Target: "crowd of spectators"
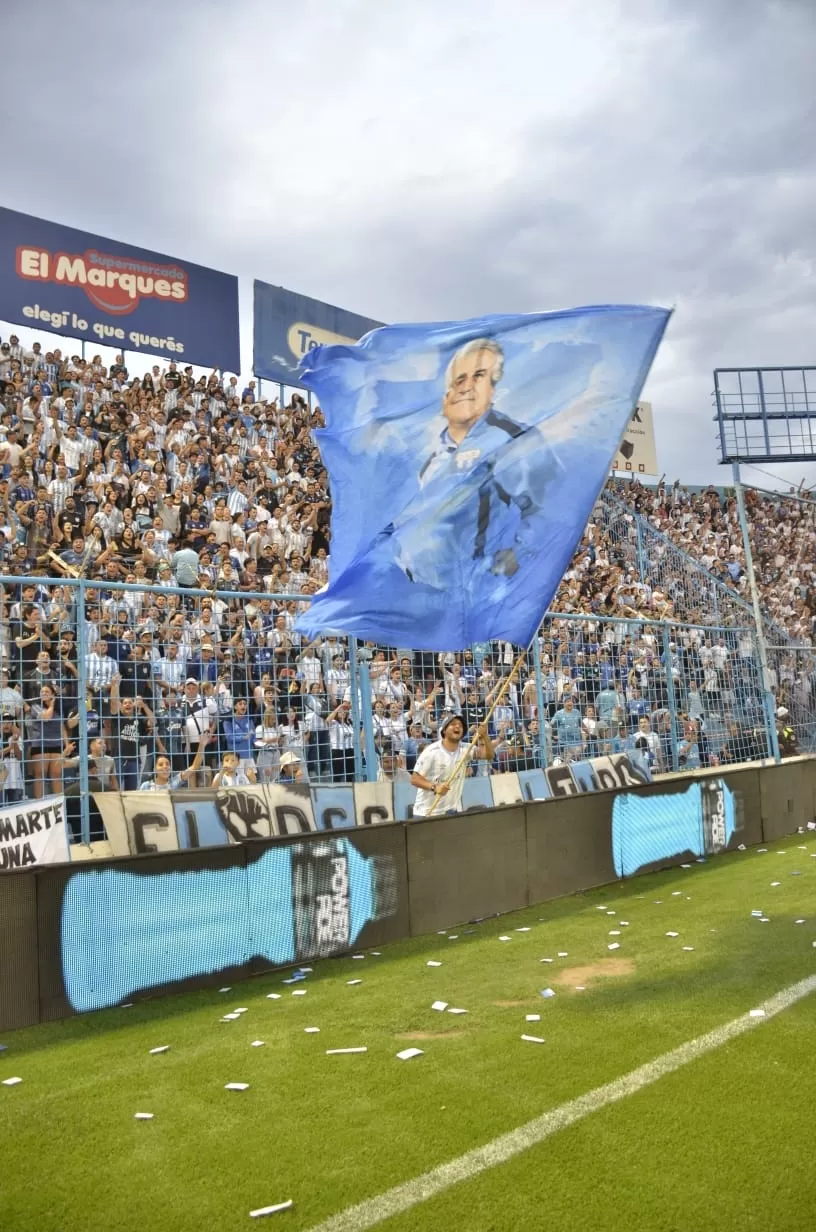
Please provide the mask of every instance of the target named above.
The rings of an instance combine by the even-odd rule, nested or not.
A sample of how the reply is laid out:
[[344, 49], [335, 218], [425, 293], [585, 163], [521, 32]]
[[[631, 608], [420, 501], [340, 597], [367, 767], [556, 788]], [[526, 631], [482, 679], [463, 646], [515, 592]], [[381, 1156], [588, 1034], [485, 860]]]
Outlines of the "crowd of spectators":
[[[816, 500], [805, 492], [782, 494], [747, 488], [744, 496], [756, 579], [764, 612], [798, 645], [813, 646], [816, 629]], [[688, 554], [696, 558], [713, 576], [750, 599], [736, 498], [731, 490], [711, 486], [700, 491], [660, 483], [655, 489], [636, 482], [623, 484], [619, 490], [628, 505]]]
[[[371, 699], [352, 698], [347, 645], [329, 636], [307, 645], [293, 627], [300, 607], [327, 581], [330, 564], [330, 497], [326, 474], [312, 435], [322, 416], [295, 392], [286, 405], [229, 375], [200, 376], [174, 363], [131, 377], [121, 355], [112, 364], [21, 344], [14, 334], [0, 345], [0, 561], [5, 577], [83, 577], [99, 584], [86, 591], [83, 664], [79, 660], [75, 586], [11, 583], [0, 588], [0, 772], [4, 802], [60, 790], [77, 793], [80, 758], [87, 756], [94, 791], [213, 781], [273, 781], [299, 761], [313, 781], [350, 781], [355, 775], [355, 700], [370, 705], [379, 775], [406, 775], [447, 714], [461, 711], [470, 726], [484, 720], [514, 659], [512, 646], [480, 645], [458, 656], [363, 648], [371, 674]], [[644, 580], [628, 536], [594, 519], [566, 574], [552, 608], [573, 618], [546, 623], [540, 643], [542, 698], [529, 662], [490, 719], [497, 770], [528, 767], [636, 748], [656, 769], [726, 763], [762, 753], [762, 702], [752, 640], [677, 626], [667, 646], [649, 619], [711, 624], [711, 613], [679, 588]], [[711, 490], [697, 496], [675, 488], [630, 486], [629, 504], [737, 588], [744, 584], [733, 504]], [[751, 497], [763, 582], [798, 624], [810, 622], [808, 584], [813, 565], [782, 569], [778, 508]], [[813, 534], [801, 513], [792, 534], [802, 557]], [[779, 681], [779, 702], [797, 681]], [[625, 623], [603, 624], [602, 616], [622, 617]], [[117, 581], [146, 589], [118, 591]]]

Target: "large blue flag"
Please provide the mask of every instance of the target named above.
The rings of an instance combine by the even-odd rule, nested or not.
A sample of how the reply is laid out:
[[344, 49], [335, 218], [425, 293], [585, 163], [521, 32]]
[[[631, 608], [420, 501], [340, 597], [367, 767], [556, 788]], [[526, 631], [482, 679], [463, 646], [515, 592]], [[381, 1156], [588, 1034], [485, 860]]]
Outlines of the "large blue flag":
[[333, 505], [329, 584], [297, 624], [309, 636], [331, 628], [383, 643], [450, 651], [496, 637], [524, 646], [531, 640], [569, 562], [605, 480], [670, 315], [666, 309], [637, 306], [604, 306], [541, 314], [492, 316], [461, 322], [389, 326], [370, 332], [358, 344], [319, 347], [309, 352], [300, 369], [304, 384], [317, 395], [327, 426], [316, 434], [330, 480]]

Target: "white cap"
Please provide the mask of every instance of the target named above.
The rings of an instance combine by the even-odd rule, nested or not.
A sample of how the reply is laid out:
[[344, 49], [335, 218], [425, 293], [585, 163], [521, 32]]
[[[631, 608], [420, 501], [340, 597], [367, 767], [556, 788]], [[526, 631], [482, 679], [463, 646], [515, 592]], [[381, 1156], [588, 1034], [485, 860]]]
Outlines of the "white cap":
[[302, 759], [290, 750], [282, 754], [279, 764], [281, 768], [300, 763]]
[[782, 718], [789, 716], [789, 712], [787, 708], [783, 707], [779, 707], [776, 712], [777, 717]]

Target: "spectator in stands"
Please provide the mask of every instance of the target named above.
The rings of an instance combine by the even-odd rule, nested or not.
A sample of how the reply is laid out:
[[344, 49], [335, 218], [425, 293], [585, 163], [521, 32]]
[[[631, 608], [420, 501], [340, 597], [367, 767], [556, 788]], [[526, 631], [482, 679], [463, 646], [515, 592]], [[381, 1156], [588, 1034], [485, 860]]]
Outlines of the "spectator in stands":
[[212, 738], [207, 732], [198, 744], [195, 757], [188, 768], [173, 772], [171, 758], [165, 754], [159, 754], [156, 759], [154, 778], [144, 780], [139, 787], [139, 791], [172, 791], [179, 790], [193, 783], [200, 768], [206, 748]]

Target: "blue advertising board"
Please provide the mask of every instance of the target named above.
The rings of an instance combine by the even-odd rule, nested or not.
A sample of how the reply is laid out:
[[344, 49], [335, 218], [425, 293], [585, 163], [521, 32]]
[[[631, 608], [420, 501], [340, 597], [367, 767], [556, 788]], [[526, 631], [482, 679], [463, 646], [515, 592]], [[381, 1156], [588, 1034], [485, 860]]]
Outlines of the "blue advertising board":
[[319, 345], [353, 343], [372, 330], [380, 327], [383, 323], [344, 310], [270, 284], [256, 280], [254, 284], [254, 347], [253, 370], [256, 376], [291, 385], [300, 385], [296, 375], [297, 366], [308, 351]]
[[236, 372], [240, 370], [238, 282], [236, 277], [0, 207], [0, 320], [126, 350]]

